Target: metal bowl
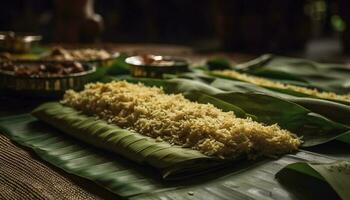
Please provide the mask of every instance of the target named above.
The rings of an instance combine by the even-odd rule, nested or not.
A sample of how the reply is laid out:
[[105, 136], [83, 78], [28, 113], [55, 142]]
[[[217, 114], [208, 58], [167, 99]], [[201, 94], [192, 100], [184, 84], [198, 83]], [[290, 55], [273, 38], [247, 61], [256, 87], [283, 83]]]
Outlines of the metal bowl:
[[95, 63], [104, 64], [108, 65], [109, 62], [112, 62], [121, 55], [120, 54], [119, 52], [109, 52], [111, 56], [109, 58], [103, 59], [86, 59], [64, 60], [46, 59], [44, 57], [48, 55], [46, 54], [41, 55], [43, 61], [52, 62], [72, 62], [89, 63]]
[[24, 34], [12, 32], [11, 31], [9, 32], [0, 32], [0, 50], [3, 51], [14, 53], [23, 53], [28, 52], [31, 48], [33, 44], [41, 40], [43, 38], [39, 35], [36, 35]]
[[[166, 74], [175, 74], [184, 72], [188, 71], [188, 63], [186, 59], [175, 57], [170, 56], [149, 55], [145, 55], [141, 56], [135, 56], [129, 57], [124, 61], [131, 66], [130, 71], [131, 69], [131, 75], [135, 77], [143, 77], [160, 78], [164, 78], [165, 73]], [[147, 62], [148, 59], [151, 59], [155, 62]]]
[[41, 60], [48, 62], [59, 62], [63, 63], [76, 62], [82, 63], [90, 65], [95, 66], [97, 71], [98, 71], [99, 76], [103, 76], [107, 71], [109, 68], [120, 55], [120, 53], [118, 52], [109, 52], [111, 56], [109, 58], [103, 59], [85, 59], [77, 60], [79, 59], [71, 60], [66, 60], [60, 61], [56, 60], [44, 59], [43, 58], [48, 55], [43, 54]]
[[[29, 77], [17, 76], [12, 72], [6, 71], [0, 69], [0, 89], [4, 90], [8, 90], [13, 92], [17, 92], [23, 94], [27, 94], [33, 96], [46, 96], [59, 95], [63, 94], [65, 90], [71, 89], [75, 90], [79, 90], [83, 89], [84, 85], [92, 80], [96, 71], [96, 67], [91, 65], [83, 64], [86, 71], [83, 72], [70, 74], [65, 76], [55, 77]], [[33, 61], [29, 64], [42, 64], [53, 63], [51, 62], [39, 61], [35, 62]], [[17, 61], [17, 63], [25, 64], [27, 62], [21, 62]]]

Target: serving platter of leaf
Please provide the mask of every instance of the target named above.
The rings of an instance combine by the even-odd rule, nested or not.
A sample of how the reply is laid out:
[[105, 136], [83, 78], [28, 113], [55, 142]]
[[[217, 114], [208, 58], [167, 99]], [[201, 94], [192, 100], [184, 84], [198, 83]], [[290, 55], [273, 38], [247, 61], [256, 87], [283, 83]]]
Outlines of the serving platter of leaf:
[[[0, 119], [0, 129], [13, 140], [34, 150], [41, 158], [70, 173], [92, 180], [121, 197], [135, 199], [307, 199], [322, 197], [349, 199], [350, 195], [346, 189], [350, 184], [349, 162], [307, 151], [311, 147], [325, 145], [331, 141], [336, 142], [347, 148], [350, 144], [350, 108], [347, 98], [348, 88], [345, 74], [350, 75], [350, 70], [340, 66], [328, 65], [303, 60], [275, 57], [268, 55], [241, 65], [231, 66], [219, 59], [209, 60], [207, 66], [194, 68], [192, 72], [165, 79], [134, 78], [120, 74], [127, 71], [127, 65], [119, 58], [109, 71], [108, 75], [99, 80], [106, 83], [93, 83], [80, 92], [68, 91], [61, 102], [52, 102], [41, 105], [30, 114], [10, 117]], [[324, 188], [316, 194], [312, 190], [318, 188]]]

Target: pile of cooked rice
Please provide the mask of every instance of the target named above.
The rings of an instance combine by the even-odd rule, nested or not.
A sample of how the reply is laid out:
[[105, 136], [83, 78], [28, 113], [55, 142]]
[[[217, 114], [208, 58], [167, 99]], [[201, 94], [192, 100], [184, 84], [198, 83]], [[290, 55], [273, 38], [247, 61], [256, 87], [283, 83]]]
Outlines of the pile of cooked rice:
[[234, 158], [243, 154], [254, 155], [276, 155], [291, 152], [297, 149], [301, 142], [297, 137], [286, 130], [281, 129], [278, 125], [274, 125], [266, 126], [248, 119], [236, 118], [233, 112], [224, 112], [210, 104], [202, 104], [186, 100], [182, 94], [165, 94], [161, 88], [144, 86], [143, 84], [133, 84], [122, 81], [117, 81], [104, 84], [100, 83], [88, 84], [83, 91], [79, 92], [71, 91], [67, 91], [61, 103], [82, 111], [87, 114], [94, 115], [116, 125], [159, 140], [163, 140], [170, 143], [198, 150], [206, 155], [222, 158]]
[[316, 89], [312, 89], [299, 86], [292, 85], [270, 80], [265, 78], [258, 77], [237, 72], [232, 70], [226, 70], [218, 71], [220, 70], [216, 70], [211, 72], [215, 75], [216, 75], [229, 77], [243, 81], [247, 82], [264, 87], [276, 88], [281, 89], [286, 89], [302, 93], [304, 94], [314, 96], [323, 99], [342, 101], [350, 102], [350, 95], [339, 95], [335, 93], [331, 92], [323, 92], [319, 91]]

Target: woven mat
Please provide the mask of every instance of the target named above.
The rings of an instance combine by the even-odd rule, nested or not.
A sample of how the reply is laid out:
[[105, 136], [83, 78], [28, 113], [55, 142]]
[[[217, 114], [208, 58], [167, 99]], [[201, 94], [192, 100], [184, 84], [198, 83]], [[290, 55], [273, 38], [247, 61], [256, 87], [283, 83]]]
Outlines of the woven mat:
[[84, 199], [116, 199], [117, 197], [94, 183], [73, 175], [71, 175], [42, 161], [36, 156], [12, 143], [8, 138], [0, 134], [0, 199], [12, 199], [17, 200], [26, 199], [70, 199], [75, 200]]

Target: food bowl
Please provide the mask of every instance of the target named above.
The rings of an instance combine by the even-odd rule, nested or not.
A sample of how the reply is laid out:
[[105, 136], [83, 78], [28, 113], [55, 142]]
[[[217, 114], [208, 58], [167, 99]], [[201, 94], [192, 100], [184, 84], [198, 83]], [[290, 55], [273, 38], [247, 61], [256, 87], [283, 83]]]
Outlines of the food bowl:
[[24, 53], [28, 52], [31, 48], [33, 44], [41, 40], [43, 38], [39, 35], [33, 35], [21, 33], [17, 33], [13, 32], [9, 31], [11, 32], [0, 32], [0, 50], [2, 51], [14, 53]]
[[9, 61], [30, 62], [35, 61], [35, 62], [39, 61], [52, 62], [74, 62], [87, 63], [92, 64], [98, 66], [107, 66], [107, 67], [111, 65], [115, 59], [119, 57], [119, 52], [109, 52], [102, 49], [89, 49], [87, 48], [67, 49], [57, 46], [59, 47], [48, 48], [43, 52], [34, 56], [28, 56], [28, 54], [13, 54], [8, 52], [4, 52], [0, 54], [0, 61]]
[[131, 69], [131, 75], [135, 77], [141, 77], [160, 78], [164, 78], [164, 74], [175, 74], [184, 72], [188, 71], [188, 63], [186, 59], [175, 57], [170, 56], [148, 55], [141, 55], [139, 56], [135, 56], [129, 57], [124, 61], [131, 66], [130, 71]]
[[[35, 61], [28, 62], [16, 61], [11, 61], [13, 69], [5, 62], [0, 62], [0, 87], [1, 89], [23, 94], [27, 94], [33, 96], [45, 96], [60, 95], [64, 93], [64, 91], [69, 89], [78, 90], [83, 89], [84, 85], [92, 80], [96, 71], [96, 66], [79, 63], [79, 67], [83, 68], [79, 70], [68, 69], [70, 68], [65, 66], [70, 64], [74, 65], [75, 62], [67, 63], [69, 62], [57, 62]], [[62, 65], [67, 71], [58, 73], [59, 69], [58, 68]], [[48, 68], [49, 65], [52, 68]]]
[[84, 63], [88, 63], [97, 64], [100, 66], [107, 66], [115, 59], [120, 56], [119, 52], [109, 52], [105, 50], [101, 49], [83, 48], [79, 49], [67, 49], [57, 46], [59, 47], [54, 47], [40, 58], [42, 60], [54, 62], [70, 62], [74, 61]]
[[71, 49], [67, 49], [57, 46], [52, 48], [52, 50], [41, 56], [40, 60], [43, 60], [51, 62], [73, 62], [73, 61], [95, 66], [96, 68], [96, 77], [101, 77], [106, 74], [109, 68], [120, 55], [119, 52], [111, 52], [101, 49], [81, 48]]

